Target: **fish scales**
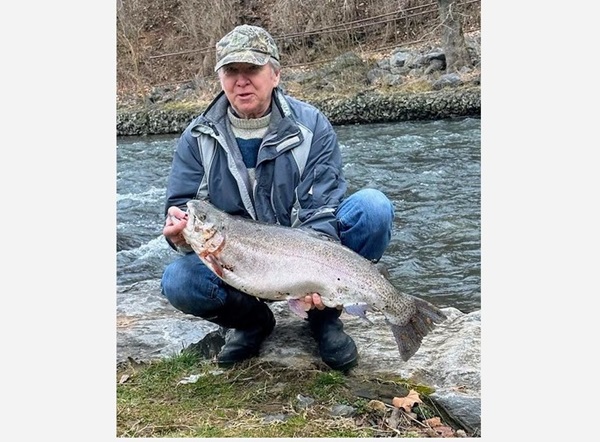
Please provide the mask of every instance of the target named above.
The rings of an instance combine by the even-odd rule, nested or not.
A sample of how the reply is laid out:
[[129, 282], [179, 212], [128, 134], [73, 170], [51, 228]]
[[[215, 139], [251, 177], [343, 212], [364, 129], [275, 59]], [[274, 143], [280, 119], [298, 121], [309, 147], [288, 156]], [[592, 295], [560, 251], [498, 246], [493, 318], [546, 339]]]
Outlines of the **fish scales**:
[[302, 229], [262, 223], [230, 215], [219, 210], [206, 201], [192, 200], [188, 203], [188, 222], [183, 234], [186, 240], [204, 263], [225, 282], [243, 292], [267, 300], [292, 300], [299, 299], [310, 293], [319, 293], [324, 304], [329, 307], [343, 306], [347, 312], [365, 317], [366, 309], [382, 312], [391, 328], [403, 360], [408, 360], [419, 348], [423, 337], [438, 323], [444, 320], [445, 316], [437, 307], [422, 299], [400, 292], [382, 275], [374, 264], [345, 246]]
[[[380, 305], [370, 288], [386, 280], [369, 262], [370, 273], [364, 272], [364, 263], [356, 261], [356, 254], [351, 250], [339, 247], [331, 248], [331, 244], [299, 229], [279, 228], [270, 225], [266, 230], [264, 225], [237, 220], [226, 229], [226, 245], [219, 255], [219, 259], [226, 269], [230, 268], [234, 275], [226, 274], [230, 277], [237, 276], [240, 284], [245, 281], [244, 292], [268, 299], [283, 299], [301, 297], [308, 293], [316, 292], [321, 294], [324, 304], [332, 307], [353, 301], [350, 294], [364, 292], [371, 298], [371, 304]], [[282, 297], [278, 296], [284, 290], [288, 296]], [[265, 259], [265, 254], [278, 259]], [[344, 299], [344, 294], [348, 294], [348, 299]]]

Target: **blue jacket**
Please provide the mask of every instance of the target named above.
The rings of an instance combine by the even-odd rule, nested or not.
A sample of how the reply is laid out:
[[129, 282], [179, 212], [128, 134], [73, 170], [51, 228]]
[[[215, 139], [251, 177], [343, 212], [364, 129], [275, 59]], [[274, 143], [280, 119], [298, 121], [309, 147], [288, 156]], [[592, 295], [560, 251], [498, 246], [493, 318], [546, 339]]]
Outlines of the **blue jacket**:
[[270, 125], [259, 149], [255, 172], [256, 184], [254, 192], [251, 188], [247, 170], [235, 140], [227, 114], [229, 103], [222, 91], [202, 114], [191, 122], [178, 140], [168, 181], [165, 211], [173, 205], [185, 210], [187, 201], [191, 199], [208, 199], [213, 205], [230, 214], [239, 215], [264, 222], [296, 227], [309, 227], [339, 241], [335, 211], [344, 197], [347, 187], [342, 168], [341, 155], [336, 134], [327, 118], [315, 107], [284, 94], [279, 87], [273, 90]]

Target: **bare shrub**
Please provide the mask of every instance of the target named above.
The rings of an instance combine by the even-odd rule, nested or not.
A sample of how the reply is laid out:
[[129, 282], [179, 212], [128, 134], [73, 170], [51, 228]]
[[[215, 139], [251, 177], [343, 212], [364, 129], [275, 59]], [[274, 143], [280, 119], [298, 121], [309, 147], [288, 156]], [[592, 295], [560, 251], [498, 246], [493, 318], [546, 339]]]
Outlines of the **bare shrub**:
[[200, 75], [205, 76], [211, 75], [215, 60], [214, 48], [217, 41], [237, 24], [241, 9], [241, 3], [237, 0], [180, 0], [181, 5], [178, 18], [181, 22], [185, 30], [185, 35], [189, 36], [190, 40], [188, 44], [199, 49], [198, 56], [196, 60]]
[[142, 12], [142, 8], [141, 4], [145, 0], [134, 0], [125, 2], [122, 0], [118, 0], [117, 3], [117, 62], [117, 80], [123, 88], [128, 88], [141, 91], [144, 83], [140, 70], [140, 65], [142, 57], [142, 44], [141, 40], [145, 26], [145, 18]]
[[[199, 92], [210, 93], [217, 87], [213, 70], [215, 61], [214, 48], [217, 41], [235, 26], [243, 23], [264, 26], [275, 38], [280, 48], [283, 67], [324, 62], [350, 51], [366, 56], [417, 42], [432, 42], [441, 39], [438, 5], [435, 0], [123, 0], [117, 0], [117, 92], [127, 91], [141, 93], [155, 86], [194, 82]], [[456, 10], [461, 16], [465, 33], [479, 29], [481, 1], [461, 0], [456, 5]]]

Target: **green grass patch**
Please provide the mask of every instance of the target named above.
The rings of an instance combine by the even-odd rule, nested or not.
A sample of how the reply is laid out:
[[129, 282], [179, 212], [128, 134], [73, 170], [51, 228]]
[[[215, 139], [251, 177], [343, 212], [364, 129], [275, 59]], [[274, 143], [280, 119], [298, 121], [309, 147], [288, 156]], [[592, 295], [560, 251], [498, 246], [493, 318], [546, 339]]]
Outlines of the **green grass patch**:
[[[149, 364], [128, 364], [117, 369], [117, 437], [354, 437], [409, 437], [413, 434], [422, 434], [426, 426], [406, 419], [406, 428], [389, 428], [389, 418], [394, 408], [390, 405], [392, 396], [419, 387], [397, 379], [365, 379], [335, 371], [324, 371], [318, 368], [301, 370], [254, 359], [225, 370], [191, 352], [184, 353]], [[424, 419], [436, 413], [425, 404], [419, 404], [419, 413]], [[385, 410], [375, 410], [371, 404], [373, 398], [387, 403]], [[334, 413], [342, 407], [347, 413]], [[310, 403], [302, 402], [301, 398], [310, 398]]]

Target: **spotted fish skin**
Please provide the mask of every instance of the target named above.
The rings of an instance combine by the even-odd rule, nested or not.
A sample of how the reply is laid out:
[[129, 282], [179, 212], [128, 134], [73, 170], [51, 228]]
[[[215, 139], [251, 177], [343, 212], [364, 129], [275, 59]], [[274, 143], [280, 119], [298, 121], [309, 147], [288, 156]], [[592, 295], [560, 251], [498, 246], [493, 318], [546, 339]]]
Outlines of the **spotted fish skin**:
[[243, 292], [263, 299], [275, 301], [292, 301], [299, 300], [312, 293], [319, 293], [324, 305], [331, 307], [343, 306], [348, 313], [366, 317], [366, 310], [377, 311], [383, 314], [391, 328], [403, 360], [408, 361], [419, 348], [424, 336], [447, 317], [439, 308], [424, 300], [397, 290], [381, 273], [375, 264], [341, 244], [302, 229], [262, 223], [225, 213], [206, 201], [191, 200], [187, 203], [188, 211], [188, 221], [183, 233], [185, 239], [200, 258], [218, 277], [231, 286]]

